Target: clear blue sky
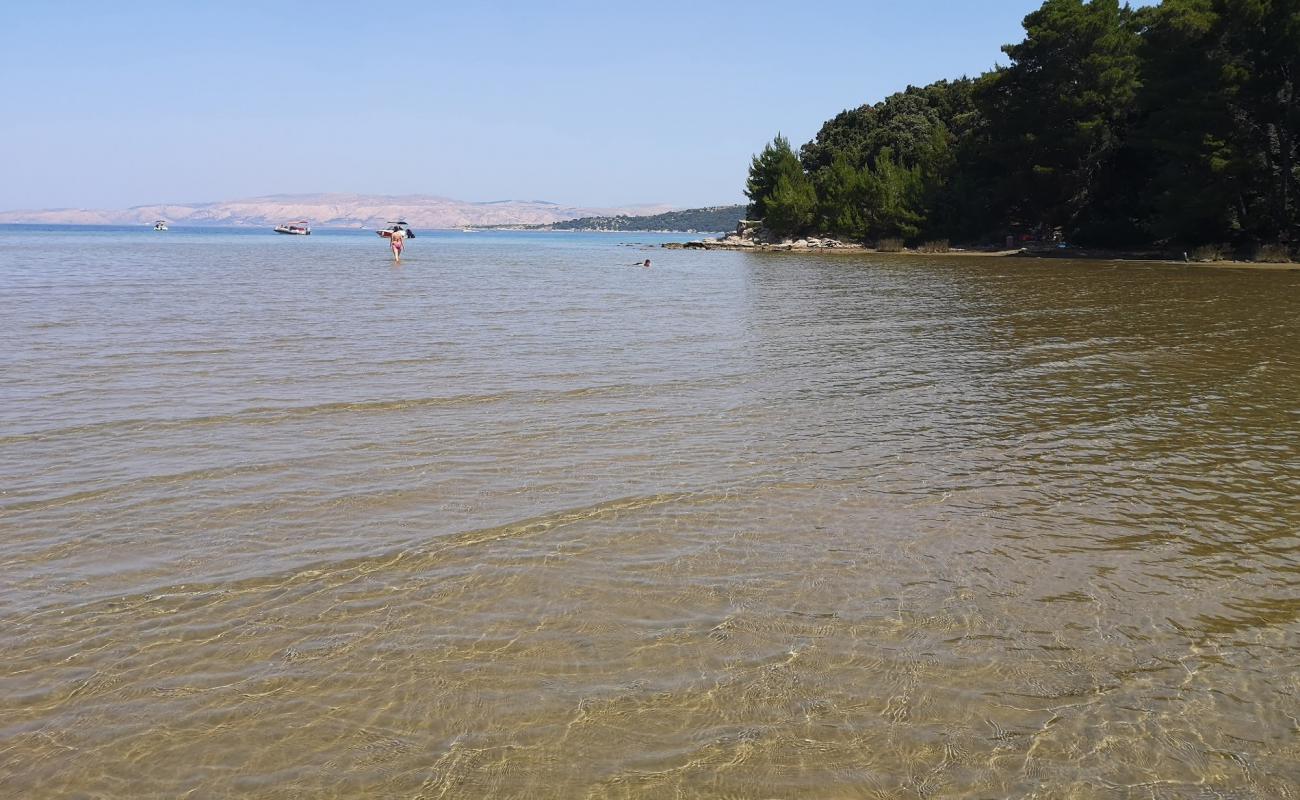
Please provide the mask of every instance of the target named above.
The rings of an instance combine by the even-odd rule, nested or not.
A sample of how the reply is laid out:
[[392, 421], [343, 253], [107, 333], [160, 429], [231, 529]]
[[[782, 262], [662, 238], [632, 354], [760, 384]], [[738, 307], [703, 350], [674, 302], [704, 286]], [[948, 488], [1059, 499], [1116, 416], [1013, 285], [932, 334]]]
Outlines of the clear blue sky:
[[0, 12], [0, 209], [70, 206], [93, 207], [228, 199], [261, 194], [328, 191], [438, 194], [465, 200], [536, 199], [591, 206], [662, 201], [682, 206], [739, 202], [750, 155], [780, 130], [799, 145], [833, 114], [914, 84], [981, 72], [1001, 59], [999, 45], [1021, 39], [1020, 21], [1038, 0], [967, 0], [752, 2], [713, 0], [640, 2], [434, 2], [412, 3], [77, 2], [5, 0]]

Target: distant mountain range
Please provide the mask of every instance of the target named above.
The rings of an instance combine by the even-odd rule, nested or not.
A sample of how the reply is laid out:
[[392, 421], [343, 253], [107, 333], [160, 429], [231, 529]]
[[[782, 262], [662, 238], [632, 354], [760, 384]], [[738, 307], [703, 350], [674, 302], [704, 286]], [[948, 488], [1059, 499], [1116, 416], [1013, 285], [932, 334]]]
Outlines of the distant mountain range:
[[542, 201], [520, 201], [468, 202], [430, 195], [404, 195], [396, 196], [329, 193], [323, 194], [274, 195], [219, 202], [145, 205], [121, 210], [73, 209], [24, 210], [0, 212], [0, 223], [142, 225], [161, 219], [177, 225], [269, 227], [290, 220], [308, 220], [315, 227], [376, 228], [391, 220], [404, 220], [417, 230], [510, 225], [540, 225], [584, 217], [630, 215], [651, 215], [672, 209], [662, 203], [609, 208], [573, 207]]

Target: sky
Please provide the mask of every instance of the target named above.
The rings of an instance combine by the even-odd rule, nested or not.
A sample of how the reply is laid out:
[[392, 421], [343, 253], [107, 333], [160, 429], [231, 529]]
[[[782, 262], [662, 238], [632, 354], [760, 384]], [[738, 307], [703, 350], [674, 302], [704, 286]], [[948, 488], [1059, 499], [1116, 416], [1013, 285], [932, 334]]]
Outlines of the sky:
[[798, 147], [833, 115], [912, 85], [983, 72], [1004, 60], [999, 46], [1023, 38], [1020, 22], [1039, 0], [806, 0], [802, 3], [716, 0], [638, 2], [391, 2], [383, 5], [346, 2], [88, 2], [0, 0], [0, 209], [115, 208], [162, 202], [200, 202], [282, 193], [337, 192], [440, 195], [462, 200], [542, 200], [590, 207], [662, 202], [684, 207], [740, 202], [750, 157], [780, 131]]

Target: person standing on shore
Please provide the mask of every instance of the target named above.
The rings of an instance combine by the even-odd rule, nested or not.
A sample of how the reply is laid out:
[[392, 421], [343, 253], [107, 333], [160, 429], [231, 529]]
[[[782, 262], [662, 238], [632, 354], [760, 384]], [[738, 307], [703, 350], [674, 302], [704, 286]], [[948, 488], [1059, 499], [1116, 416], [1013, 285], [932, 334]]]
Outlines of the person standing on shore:
[[394, 226], [389, 236], [391, 248], [395, 263], [400, 263], [406, 235], [405, 231], [400, 226]]

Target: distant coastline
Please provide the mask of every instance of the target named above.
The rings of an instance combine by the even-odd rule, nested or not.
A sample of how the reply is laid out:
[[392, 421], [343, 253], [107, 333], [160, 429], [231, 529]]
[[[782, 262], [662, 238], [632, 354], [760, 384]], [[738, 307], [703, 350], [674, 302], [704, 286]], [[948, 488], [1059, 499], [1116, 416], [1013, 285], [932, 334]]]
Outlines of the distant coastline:
[[[657, 230], [600, 231], [596, 230], [552, 230], [548, 228], [512, 226], [479, 227], [420, 227], [417, 232], [426, 234], [519, 233], [555, 233], [612, 234], [616, 233], [670, 235], [683, 233], [683, 231]], [[138, 223], [124, 224], [90, 224], [49, 222], [35, 223], [22, 223], [2, 222], [0, 226], [0, 232], [32, 232], [83, 231], [127, 232], [134, 231], [154, 233], [152, 225]], [[274, 234], [273, 226], [202, 224], [174, 224], [169, 226], [168, 233], [228, 233], [245, 235]], [[377, 228], [365, 227], [313, 226], [313, 234], [340, 235], [360, 235], [373, 236]], [[695, 234], [713, 234], [721, 232], [703, 231], [694, 231]]]
[[744, 215], [746, 207], [738, 204], [671, 211], [652, 215], [627, 214], [585, 217], [538, 225], [522, 225], [492, 226], [497, 229], [544, 231], [575, 231], [625, 233], [721, 233], [735, 229]]
[[73, 208], [0, 211], [0, 224], [127, 225], [147, 225], [159, 219], [186, 226], [270, 227], [288, 220], [309, 220], [314, 228], [374, 229], [401, 218], [416, 228], [449, 230], [506, 225], [542, 225], [574, 219], [604, 215], [648, 216], [669, 211], [672, 207], [662, 204], [646, 204], [617, 207], [583, 207], [533, 200], [511, 200], [471, 202], [431, 195], [376, 195], [329, 193], [321, 194], [272, 195], [216, 202], [141, 205], [125, 209], [77, 209]]

